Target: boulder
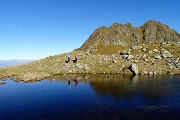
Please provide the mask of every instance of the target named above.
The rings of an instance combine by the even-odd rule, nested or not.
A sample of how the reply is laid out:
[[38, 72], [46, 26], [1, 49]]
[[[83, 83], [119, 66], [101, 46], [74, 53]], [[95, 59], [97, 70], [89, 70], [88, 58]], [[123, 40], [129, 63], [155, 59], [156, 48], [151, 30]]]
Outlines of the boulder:
[[140, 50], [145, 51], [148, 49], [146, 48], [145, 47]]
[[161, 59], [161, 56], [159, 55], [154, 56], [155, 59]]
[[162, 57], [165, 58], [170, 58], [174, 56], [168, 51], [164, 49], [161, 50], [163, 50], [162, 53]]
[[133, 63], [134, 64], [131, 64], [129, 68], [131, 72], [135, 75], [139, 74], [138, 66], [137, 65]]
[[153, 52], [156, 53], [159, 51], [156, 49], [154, 49]]

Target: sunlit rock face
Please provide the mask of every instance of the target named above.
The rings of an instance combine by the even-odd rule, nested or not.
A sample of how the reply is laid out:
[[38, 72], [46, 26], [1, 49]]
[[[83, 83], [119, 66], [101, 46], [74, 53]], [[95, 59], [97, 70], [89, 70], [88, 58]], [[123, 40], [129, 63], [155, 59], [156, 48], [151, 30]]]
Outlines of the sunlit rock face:
[[81, 47], [80, 50], [84, 50], [90, 52], [103, 52], [104, 50], [103, 48], [111, 47], [111, 49], [116, 49], [112, 46], [121, 47], [118, 49], [125, 47], [130, 47], [139, 45], [145, 43], [154, 43], [158, 42], [162, 43], [167, 42], [176, 42], [180, 41], [180, 36], [176, 31], [169, 28], [168, 26], [156, 21], [150, 20], [140, 27], [135, 27], [130, 23], [122, 24], [118, 23], [114, 23], [113, 25], [109, 27], [105, 27], [105, 26], [100, 27], [94, 31]]

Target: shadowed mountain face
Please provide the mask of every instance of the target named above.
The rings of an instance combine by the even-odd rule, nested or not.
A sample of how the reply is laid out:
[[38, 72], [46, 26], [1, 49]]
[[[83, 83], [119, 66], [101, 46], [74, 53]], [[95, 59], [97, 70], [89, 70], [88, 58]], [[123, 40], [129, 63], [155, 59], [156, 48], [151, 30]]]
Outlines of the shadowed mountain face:
[[[130, 23], [124, 24], [115, 23], [111, 26], [109, 28], [104, 26], [97, 29], [92, 34], [79, 49], [82, 50], [90, 52], [107, 53], [112, 53], [115, 51], [121, 50], [125, 48], [129, 48], [130, 47], [139, 45], [145, 43], [153, 43], [158, 42], [162, 43], [167, 42], [176, 42], [180, 41], [180, 35], [175, 31], [171, 29], [166, 25], [162, 24], [162, 23], [151, 20], [150, 20], [143, 25], [144, 26], [138, 27], [133, 27]], [[106, 51], [107, 47], [109, 49]]]

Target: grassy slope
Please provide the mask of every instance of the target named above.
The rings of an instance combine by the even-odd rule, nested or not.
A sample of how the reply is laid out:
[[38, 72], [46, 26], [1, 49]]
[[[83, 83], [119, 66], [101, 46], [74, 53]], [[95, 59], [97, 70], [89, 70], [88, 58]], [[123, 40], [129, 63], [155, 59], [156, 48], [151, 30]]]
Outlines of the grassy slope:
[[[140, 73], [145, 74], [145, 72], [155, 72], [160, 74], [164, 74], [170, 72], [176, 73], [180, 73], [180, 69], [174, 69], [170, 70], [167, 65], [167, 60], [171, 58], [169, 58], [158, 60], [156, 60], [153, 62], [150, 60], [153, 59], [155, 55], [160, 55], [160, 52], [162, 48], [163, 48], [169, 51], [174, 55], [173, 58], [180, 58], [180, 49], [179, 44], [172, 44], [174, 43], [164, 45], [160, 44], [156, 43], [158, 44], [142, 44], [141, 47], [143, 48], [147, 48], [146, 52], [141, 50], [142, 49], [133, 49], [130, 54], [134, 56], [135, 57], [130, 60], [126, 60], [121, 57], [117, 52], [117, 51], [122, 48], [114, 49], [114, 54], [106, 54], [105, 50], [103, 53], [98, 53], [98, 51], [93, 55], [87, 55], [82, 51], [74, 51], [69, 53], [72, 57], [76, 55], [78, 55], [78, 63], [73, 63], [73, 62], [66, 64], [65, 62], [66, 58], [66, 54], [62, 54], [48, 57], [44, 59], [37, 61], [32, 62], [17, 66], [4, 68], [0, 69], [0, 76], [2, 77], [13, 76], [17, 76], [17, 78], [25, 81], [32, 80], [36, 80], [43, 79], [52, 75], [68, 73], [116, 73], [123, 74], [123, 69], [128, 67], [130, 64], [135, 62], [138, 65]], [[143, 55], [145, 54], [147, 56], [148, 62], [143, 59], [143, 58], [137, 56]], [[153, 49], [158, 49], [159, 53], [149, 53], [149, 51], [155, 50]], [[114, 60], [117, 62], [112, 62]]]

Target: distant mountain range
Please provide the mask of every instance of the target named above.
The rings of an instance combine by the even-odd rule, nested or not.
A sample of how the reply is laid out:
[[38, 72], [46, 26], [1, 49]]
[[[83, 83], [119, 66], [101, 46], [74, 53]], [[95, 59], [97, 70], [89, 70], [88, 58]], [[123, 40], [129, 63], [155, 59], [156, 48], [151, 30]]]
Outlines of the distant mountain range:
[[17, 65], [30, 62], [34, 60], [23, 60], [15, 59], [11, 59], [9, 60], [0, 60], [0, 67], [4, 67]]

